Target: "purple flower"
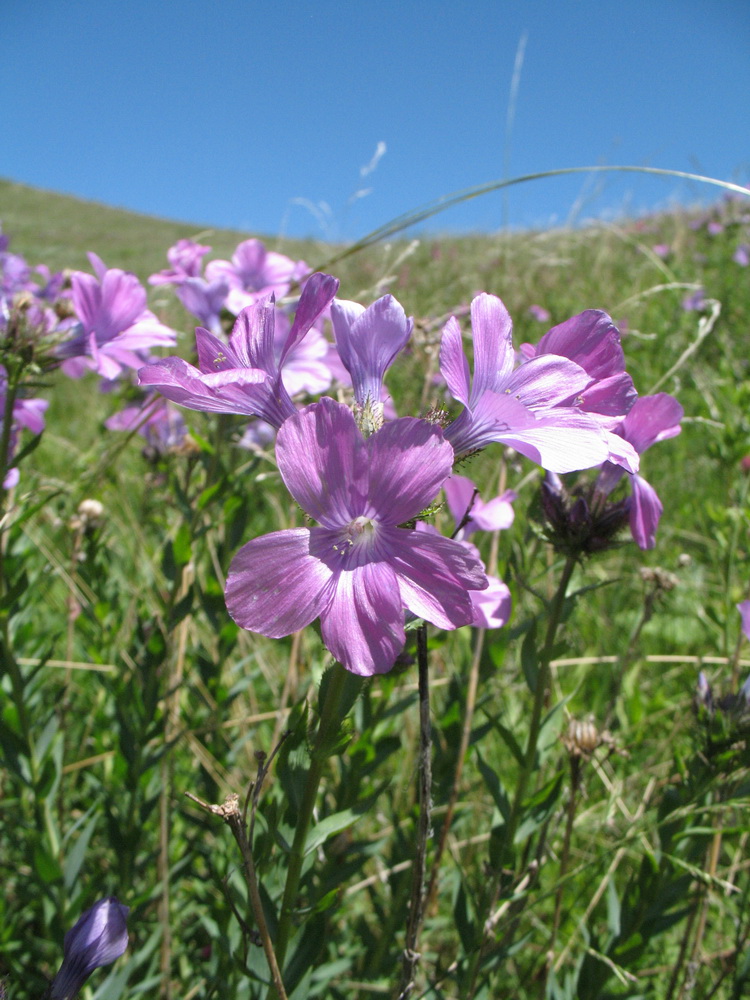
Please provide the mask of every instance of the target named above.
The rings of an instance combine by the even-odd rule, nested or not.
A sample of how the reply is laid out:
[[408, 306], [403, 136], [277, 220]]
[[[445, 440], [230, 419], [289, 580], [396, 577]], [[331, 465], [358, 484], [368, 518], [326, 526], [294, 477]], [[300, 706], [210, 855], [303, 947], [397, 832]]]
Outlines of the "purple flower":
[[658, 258], [665, 259], [670, 256], [671, 252], [671, 247], [667, 244], [657, 244], [652, 246], [652, 251]]
[[741, 626], [744, 634], [750, 641], [750, 600], [746, 600], [735, 605], [741, 616]]
[[238, 446], [255, 452], [261, 452], [274, 442], [277, 432], [276, 428], [264, 421], [259, 419], [254, 419], [247, 427], [241, 439], [237, 442]]
[[275, 638], [295, 632], [320, 617], [322, 638], [329, 651], [350, 671], [366, 676], [389, 671], [405, 643], [404, 610], [447, 630], [471, 623], [474, 613], [469, 593], [488, 586], [481, 564], [457, 541], [400, 527], [428, 506], [451, 471], [454, 453], [437, 426], [408, 416], [389, 423], [365, 441], [349, 409], [326, 397], [289, 418], [278, 433], [276, 453], [280, 473], [294, 500], [321, 526], [280, 531], [252, 540], [241, 549], [231, 564], [226, 587], [227, 609], [241, 627]]
[[550, 320], [551, 316], [550, 312], [545, 308], [537, 304], [531, 304], [528, 309], [528, 313], [536, 320], [540, 322], [547, 322]]
[[694, 703], [697, 710], [703, 709], [712, 715], [714, 707], [712, 689], [702, 669], [699, 673], [694, 696]]
[[[285, 356], [282, 374], [282, 382], [289, 395], [293, 397], [302, 393], [317, 395], [328, 389], [333, 380], [333, 375], [329, 362], [329, 353], [332, 346], [319, 330], [313, 325], [303, 339], [297, 341]], [[277, 309], [275, 321], [274, 348], [276, 356], [280, 356], [289, 335], [291, 324], [289, 317], [284, 311]], [[315, 322], [320, 320], [320, 315]]]
[[724, 230], [724, 225], [717, 221], [709, 221], [706, 228], [709, 235], [715, 236], [721, 234]]
[[188, 433], [182, 414], [167, 399], [159, 397], [154, 394], [139, 406], [130, 406], [114, 414], [105, 421], [105, 425], [108, 430], [121, 431], [137, 431], [156, 452], [163, 454], [180, 449], [188, 440]]
[[509, 621], [512, 610], [512, 598], [508, 586], [498, 577], [487, 575], [488, 587], [484, 590], [470, 592], [474, 613], [474, 617], [471, 624], [476, 627], [487, 629], [493, 629], [502, 627]]
[[392, 295], [385, 295], [366, 308], [355, 302], [335, 300], [331, 308], [331, 316], [336, 344], [341, 361], [351, 376], [356, 403], [362, 407], [380, 401], [384, 373], [407, 342], [412, 332], [413, 320], [407, 318], [402, 307]]
[[703, 288], [698, 288], [692, 293], [684, 297], [682, 301], [682, 308], [686, 311], [702, 311], [705, 307], [706, 294]]
[[278, 428], [296, 409], [282, 381], [282, 369], [291, 353], [311, 328], [316, 319], [330, 303], [338, 289], [338, 280], [328, 275], [314, 274], [306, 283], [300, 298], [294, 322], [279, 353], [275, 341], [276, 308], [273, 293], [240, 312], [227, 344], [209, 331], [200, 327], [195, 330], [199, 369], [177, 357], [169, 357], [139, 370], [139, 384], [154, 387], [169, 399], [189, 408], [203, 411], [258, 416]]
[[732, 258], [734, 262], [743, 267], [746, 267], [750, 265], [750, 244], [746, 243], [738, 245]]
[[229, 289], [227, 283], [220, 279], [209, 281], [200, 277], [187, 277], [176, 287], [175, 294], [186, 309], [198, 318], [200, 322], [214, 334], [222, 334], [222, 327], [220, 317], [221, 312], [225, 305]]
[[[47, 400], [35, 398], [25, 398], [17, 396], [13, 402], [12, 421], [8, 449], [8, 453], [5, 457], [6, 465], [5, 475], [2, 484], [3, 489], [10, 489], [18, 484], [20, 476], [18, 468], [11, 468], [10, 464], [17, 445], [20, 428], [24, 427], [36, 435], [41, 434], [45, 426], [44, 414], [49, 405]], [[0, 364], [0, 432], [2, 428], [2, 415], [5, 411], [5, 404], [7, 392], [7, 375], [5, 367]]]
[[[680, 424], [684, 411], [678, 401], [668, 394], [661, 393], [639, 398], [623, 421], [618, 433], [633, 446], [639, 455], [656, 443], [676, 436], [681, 432]], [[663, 509], [657, 493], [647, 481], [638, 475], [634, 474], [630, 476], [633, 492], [629, 516], [632, 536], [641, 549], [649, 549], [655, 546], [655, 535]], [[612, 492], [624, 474], [624, 470], [608, 462], [603, 466], [595, 485], [595, 492], [604, 498]]]
[[154, 346], [173, 346], [176, 341], [176, 333], [159, 322], [156, 316], [146, 308], [146, 292], [136, 276], [116, 268], [108, 269], [96, 254], [90, 253], [89, 257], [97, 277], [81, 272], [74, 272], [71, 279], [73, 306], [80, 324], [72, 337], [59, 347], [59, 356], [66, 359], [61, 367], [70, 377], [79, 377], [88, 369], [95, 370], [106, 379], [118, 378], [124, 368], [139, 368], [145, 359], [141, 353]]
[[627, 413], [637, 398], [632, 379], [626, 372], [619, 331], [608, 314], [600, 310], [587, 310], [548, 330], [536, 346], [524, 343], [520, 349], [522, 356], [527, 359], [546, 354], [557, 355], [567, 358], [583, 368], [590, 377], [589, 385], [581, 392], [565, 401], [567, 405], [575, 405], [583, 411], [598, 414], [602, 425], [611, 427]]
[[[487, 587], [482, 590], [471, 590], [469, 594], [473, 610], [472, 626], [487, 629], [500, 628], [508, 622], [512, 609], [512, 598], [509, 588], [501, 579], [487, 574]], [[418, 532], [424, 533], [431, 537], [442, 537], [435, 526], [426, 522], [418, 521], [415, 527]], [[485, 568], [478, 549], [470, 542], [458, 536], [459, 544]]]
[[631, 446], [609, 432], [595, 414], [584, 413], [574, 402], [592, 383], [592, 378], [584, 368], [567, 358], [547, 353], [533, 357], [516, 369], [512, 341], [512, 322], [501, 300], [489, 294], [482, 294], [473, 300], [471, 308], [474, 349], [474, 376], [472, 381], [458, 322], [452, 317], [444, 328], [440, 356], [440, 367], [451, 394], [466, 408], [444, 432], [458, 456], [496, 442], [508, 445], [545, 468], [560, 473], [591, 467], [609, 459], [624, 464], [629, 471], [637, 471], [638, 459]]
[[485, 502], [480, 497], [473, 482], [466, 477], [454, 474], [445, 482], [443, 487], [446, 497], [448, 506], [457, 526], [461, 524], [468, 513], [469, 517], [460, 530], [458, 537], [463, 540], [476, 530], [494, 531], [507, 529], [513, 524], [514, 516], [513, 501], [518, 497], [514, 491], [508, 489], [500, 496], [495, 497]]
[[72, 929], [67, 932], [64, 941], [64, 960], [51, 986], [50, 995], [51, 1000], [70, 1000], [77, 995], [84, 983], [95, 969], [110, 964], [123, 954], [127, 947], [128, 939], [126, 920], [129, 909], [113, 896], [97, 901], [91, 908], [84, 912]]
[[148, 280], [151, 285], [172, 284], [181, 284], [185, 279], [199, 277], [202, 269], [202, 258], [212, 250], [210, 246], [201, 245], [189, 239], [181, 239], [167, 251], [167, 257], [172, 267], [151, 275]]
[[293, 281], [301, 279], [310, 270], [304, 261], [295, 262], [280, 253], [267, 251], [263, 243], [256, 239], [250, 239], [238, 244], [231, 261], [219, 260], [210, 261], [206, 268], [206, 278], [210, 281], [223, 281], [230, 287], [226, 306], [236, 315], [244, 308], [273, 293], [277, 298], [287, 294]]

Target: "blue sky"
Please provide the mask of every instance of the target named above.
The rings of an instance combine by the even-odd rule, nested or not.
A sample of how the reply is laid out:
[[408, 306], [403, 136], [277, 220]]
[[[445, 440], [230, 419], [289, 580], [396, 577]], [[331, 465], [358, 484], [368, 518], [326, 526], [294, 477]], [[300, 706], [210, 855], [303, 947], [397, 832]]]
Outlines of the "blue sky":
[[[35, 0], [3, 0], [0, 71], [0, 177], [203, 226], [230, 226], [262, 234], [311, 235], [341, 239], [357, 238], [396, 216], [456, 190], [508, 176], [576, 165], [631, 164], [691, 171], [745, 184], [750, 182], [750, 2], [744, 0], [515, 0], [377, 0], [279, 0], [274, 4], [252, 0]], [[434, 218], [432, 231], [484, 230], [558, 223], [716, 198], [719, 191], [670, 179], [608, 174], [540, 181], [478, 199]], [[523, 50], [512, 129], [508, 130], [509, 99], [520, 46]], [[386, 148], [370, 174], [361, 174], [382, 142]]]

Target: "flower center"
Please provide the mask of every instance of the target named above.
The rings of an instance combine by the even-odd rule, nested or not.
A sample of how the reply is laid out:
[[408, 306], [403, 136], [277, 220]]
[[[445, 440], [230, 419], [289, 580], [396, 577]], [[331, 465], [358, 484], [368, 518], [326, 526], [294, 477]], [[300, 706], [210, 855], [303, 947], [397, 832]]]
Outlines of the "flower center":
[[346, 562], [348, 569], [354, 564], [360, 564], [367, 561], [375, 541], [377, 524], [374, 520], [365, 516], [359, 516], [341, 528], [337, 538], [333, 545], [334, 552]]

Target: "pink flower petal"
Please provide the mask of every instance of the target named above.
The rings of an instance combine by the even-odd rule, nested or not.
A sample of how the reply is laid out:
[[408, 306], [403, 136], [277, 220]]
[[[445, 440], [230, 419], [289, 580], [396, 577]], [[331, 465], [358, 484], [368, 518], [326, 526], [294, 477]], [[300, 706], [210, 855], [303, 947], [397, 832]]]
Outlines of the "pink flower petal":
[[370, 563], [338, 575], [335, 593], [329, 606], [321, 618], [321, 633], [326, 646], [341, 664], [353, 673], [364, 676], [387, 672], [391, 669], [405, 642], [403, 609], [395, 572], [387, 563]]
[[226, 601], [230, 616], [243, 628], [274, 638], [282, 637], [303, 628], [319, 616], [331, 601], [333, 572], [324, 562], [310, 554], [311, 533], [308, 529], [301, 528], [271, 533], [252, 540], [241, 548], [231, 563], [226, 586]]

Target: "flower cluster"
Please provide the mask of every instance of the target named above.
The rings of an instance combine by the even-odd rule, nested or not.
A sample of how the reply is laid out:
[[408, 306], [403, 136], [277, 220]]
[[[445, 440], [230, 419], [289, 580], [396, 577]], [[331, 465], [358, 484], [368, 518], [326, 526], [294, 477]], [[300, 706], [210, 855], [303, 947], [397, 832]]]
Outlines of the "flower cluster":
[[118, 268], [109, 269], [96, 254], [90, 253], [89, 258], [95, 275], [76, 271], [71, 274], [72, 303], [77, 322], [69, 337], [58, 349], [63, 369], [69, 377], [80, 377], [87, 370], [93, 370], [108, 380], [116, 379], [127, 369], [141, 368], [151, 347], [172, 346], [176, 343], [176, 332], [163, 325], [147, 307], [146, 292], [137, 277]]
[[[612, 535], [629, 516], [637, 544], [650, 547], [662, 508], [651, 486], [639, 476], [639, 456], [649, 445], [678, 433], [681, 407], [667, 395], [639, 399], [625, 366], [619, 333], [607, 313], [589, 310], [549, 330], [538, 343], [513, 350], [511, 317], [498, 297], [481, 293], [471, 304], [472, 352], [467, 352], [459, 320], [450, 317], [441, 335], [440, 370], [449, 393], [462, 408], [452, 421], [440, 410], [430, 420], [394, 416], [384, 385], [385, 373], [409, 341], [414, 323], [390, 294], [367, 306], [335, 298], [339, 282], [328, 274], [303, 275], [302, 265], [269, 253], [255, 240], [241, 245], [231, 260], [210, 262], [204, 279], [199, 273], [208, 248], [184, 241], [169, 252], [171, 269], [151, 278], [152, 283], [172, 282], [179, 289], [227, 288], [221, 309], [240, 309], [227, 340], [222, 335], [217, 311], [196, 330], [197, 367], [178, 357], [162, 359], [139, 370], [139, 384], [191, 409], [256, 417], [276, 433], [276, 462], [291, 496], [317, 526], [275, 532], [248, 542], [232, 560], [226, 587], [227, 608], [240, 627], [271, 637], [283, 637], [319, 619], [323, 643], [347, 669], [365, 676], [390, 670], [405, 645], [405, 625], [414, 615], [447, 630], [470, 624], [496, 628], [509, 620], [511, 595], [503, 581], [489, 575], [468, 535], [479, 529], [499, 531], [513, 522], [512, 492], [485, 503], [471, 482], [453, 473], [455, 462], [494, 443], [510, 447], [555, 475], [599, 467], [592, 505], [598, 509], [623, 477], [631, 483], [632, 498], [623, 501]], [[309, 356], [295, 371], [292, 361], [308, 339], [322, 338], [320, 323], [329, 314], [336, 348], [314, 349], [351, 392], [351, 407], [327, 397], [299, 409], [298, 393], [319, 394], [330, 383], [313, 379]], [[441, 536], [430, 520], [442, 487], [457, 526], [452, 538]], [[304, 276], [293, 322], [276, 301]]]

